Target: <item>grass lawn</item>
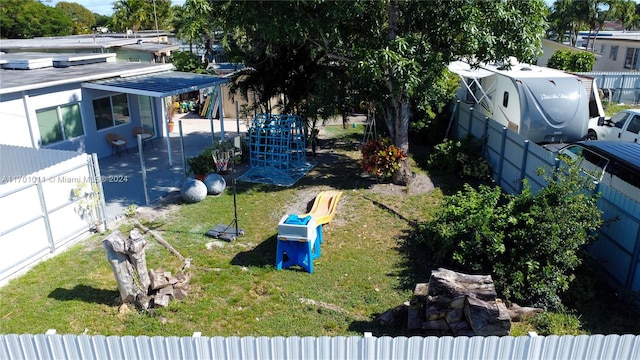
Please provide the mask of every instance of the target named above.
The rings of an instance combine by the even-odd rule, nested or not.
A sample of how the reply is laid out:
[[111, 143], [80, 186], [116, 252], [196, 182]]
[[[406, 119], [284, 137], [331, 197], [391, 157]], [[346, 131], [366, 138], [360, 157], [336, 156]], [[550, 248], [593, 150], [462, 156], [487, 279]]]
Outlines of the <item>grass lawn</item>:
[[[205, 237], [204, 232], [218, 224], [229, 224], [233, 219], [233, 200], [230, 183], [224, 195], [210, 196], [200, 203], [179, 205], [174, 212], [160, 212], [152, 216], [139, 215], [141, 222], [158, 232], [184, 256], [191, 259], [191, 290], [183, 301], [172, 301], [167, 308], [157, 309], [152, 313], [138, 312], [131, 307], [121, 306], [116, 281], [101, 244], [102, 236], [94, 236], [60, 255], [38, 265], [0, 290], [0, 333], [42, 333], [53, 327], [59, 334], [178, 336], [190, 336], [198, 330], [205, 336], [315, 336], [360, 335], [367, 330], [376, 335], [407, 335], [402, 328], [383, 327], [375, 321], [378, 315], [410, 299], [416, 282], [428, 282], [431, 267], [426, 250], [412, 247], [406, 240], [412, 230], [411, 221], [429, 219], [444, 196], [458, 186], [460, 180], [439, 176], [435, 190], [413, 194], [409, 191], [384, 191], [386, 184], [381, 185], [361, 173], [359, 165], [359, 143], [363, 135], [363, 127], [343, 129], [337, 126], [327, 128], [321, 136], [321, 150], [317, 157], [307, 159], [318, 163], [303, 179], [290, 188], [238, 182], [237, 199], [239, 224], [247, 233], [232, 243]], [[336, 189], [344, 192], [333, 222], [323, 228], [322, 257], [314, 261], [315, 272], [310, 274], [295, 268], [278, 271], [275, 267], [277, 224], [282, 215], [305, 212], [318, 191]], [[556, 333], [640, 333], [639, 322], [629, 311], [621, 313], [616, 298], [606, 297], [607, 307], [597, 301], [599, 294], [594, 294], [593, 301], [584, 302], [590, 313], [571, 316], [550, 317], [543, 322], [514, 324], [512, 335], [523, 335], [529, 330]], [[149, 269], [161, 268], [174, 274], [180, 271], [182, 262], [147, 235], [147, 265]], [[132, 227], [131, 223], [122, 223], [120, 230], [127, 233]], [[418, 159], [414, 170], [425, 174]]]

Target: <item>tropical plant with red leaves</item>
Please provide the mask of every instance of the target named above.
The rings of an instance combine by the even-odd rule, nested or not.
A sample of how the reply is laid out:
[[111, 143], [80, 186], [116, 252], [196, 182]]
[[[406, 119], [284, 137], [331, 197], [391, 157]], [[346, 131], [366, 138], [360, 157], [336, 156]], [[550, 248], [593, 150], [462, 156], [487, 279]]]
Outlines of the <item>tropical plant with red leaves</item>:
[[390, 138], [386, 137], [365, 142], [361, 150], [362, 155], [361, 166], [367, 173], [374, 175], [378, 180], [390, 178], [395, 171], [400, 168], [400, 164], [402, 160], [406, 159], [407, 155], [403, 150], [395, 146]]

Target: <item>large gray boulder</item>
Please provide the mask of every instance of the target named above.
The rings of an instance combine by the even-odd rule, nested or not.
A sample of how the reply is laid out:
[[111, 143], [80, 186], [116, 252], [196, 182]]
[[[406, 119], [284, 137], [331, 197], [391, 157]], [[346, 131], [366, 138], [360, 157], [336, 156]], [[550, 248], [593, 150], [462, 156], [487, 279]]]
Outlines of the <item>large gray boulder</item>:
[[226, 182], [224, 178], [218, 174], [213, 173], [206, 176], [204, 180], [204, 184], [206, 185], [207, 189], [207, 193], [211, 195], [219, 195], [223, 193], [226, 187]]
[[205, 184], [201, 181], [196, 179], [188, 178], [182, 183], [180, 194], [184, 201], [188, 203], [196, 203], [203, 200], [207, 195], [207, 188]]

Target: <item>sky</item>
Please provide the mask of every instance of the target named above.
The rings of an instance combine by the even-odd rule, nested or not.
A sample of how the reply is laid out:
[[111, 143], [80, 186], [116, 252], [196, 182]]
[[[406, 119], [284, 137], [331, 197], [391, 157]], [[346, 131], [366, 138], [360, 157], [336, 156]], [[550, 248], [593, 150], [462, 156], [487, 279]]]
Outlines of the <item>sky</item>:
[[[112, 15], [113, 11], [112, 7], [114, 0], [42, 0], [40, 1], [46, 5], [54, 7], [57, 3], [63, 1], [75, 3], [79, 4], [91, 11], [91, 12], [109, 16]], [[171, 0], [172, 5], [184, 5], [185, 0]]]

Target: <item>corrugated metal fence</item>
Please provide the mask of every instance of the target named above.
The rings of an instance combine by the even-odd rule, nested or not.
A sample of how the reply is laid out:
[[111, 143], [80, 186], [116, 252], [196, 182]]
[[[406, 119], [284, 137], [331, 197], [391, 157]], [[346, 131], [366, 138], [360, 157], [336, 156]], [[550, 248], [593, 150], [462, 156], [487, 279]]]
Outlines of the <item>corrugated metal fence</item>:
[[[457, 136], [462, 138], [469, 134], [477, 138], [486, 139], [485, 156], [492, 166], [494, 181], [508, 193], [519, 193], [523, 186], [522, 180], [527, 179], [534, 192], [545, 186], [545, 181], [536, 171], [540, 168], [552, 169], [558, 165], [555, 154], [517, 134], [477, 111], [467, 104], [460, 101], [457, 116]], [[606, 276], [614, 288], [622, 289], [628, 292], [640, 292], [640, 208], [640, 203], [633, 201], [605, 184], [599, 184], [597, 190], [602, 193], [597, 205], [603, 213], [603, 220], [613, 220], [600, 228], [598, 240], [591, 246], [591, 253], [601, 263]]]
[[586, 72], [578, 74], [590, 76], [594, 78], [599, 89], [603, 90], [605, 99], [613, 102], [620, 103], [636, 104], [640, 103], [640, 74], [628, 72]]
[[228, 360], [263, 359], [267, 360], [332, 359], [359, 360], [412, 359], [453, 359], [457, 360], [478, 359], [541, 359], [570, 359], [627, 360], [640, 358], [640, 335], [611, 335], [492, 337], [297, 337], [167, 337], [127, 336], [41, 335], [0, 335], [0, 359], [15, 360], [69, 359], [100, 359], [104, 360], [153, 359], [192, 360], [205, 359]]

